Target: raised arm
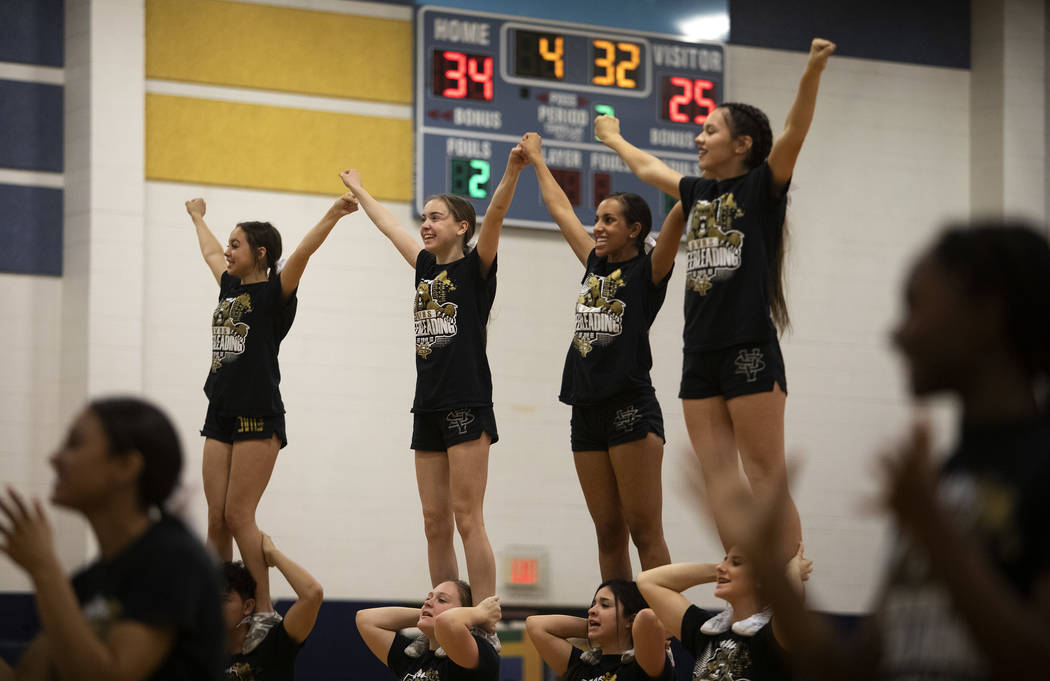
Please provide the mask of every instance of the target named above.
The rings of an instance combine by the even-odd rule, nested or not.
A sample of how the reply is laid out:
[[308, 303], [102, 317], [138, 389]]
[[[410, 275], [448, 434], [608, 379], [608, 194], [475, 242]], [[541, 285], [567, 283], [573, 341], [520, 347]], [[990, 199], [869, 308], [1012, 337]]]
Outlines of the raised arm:
[[670, 196], [679, 197], [679, 185], [682, 175], [668, 166], [658, 158], [634, 146], [621, 136], [618, 118], [606, 115], [599, 115], [594, 122], [595, 134], [601, 142], [618, 154], [636, 176], [644, 182], [659, 189]]
[[422, 248], [414, 236], [401, 225], [391, 212], [368, 193], [363, 186], [359, 172], [355, 169], [349, 169], [340, 173], [340, 177], [344, 184], [357, 198], [361, 207], [376, 226], [393, 244], [406, 260], [411, 268], [415, 268], [417, 258]]
[[673, 267], [684, 228], [685, 218], [681, 202], [679, 200], [668, 214], [662, 226], [651, 255], [652, 267], [652, 280], [655, 285], [664, 279]]
[[186, 209], [195, 226], [201, 253], [217, 282], [221, 281], [221, 275], [226, 270], [226, 265], [223, 247], [208, 227], [204, 219], [206, 208], [205, 200], [201, 198], [195, 198], [185, 202]]
[[301, 644], [313, 629], [324, 596], [321, 584], [306, 570], [277, 549], [269, 535], [262, 534], [262, 552], [268, 567], [277, 567], [297, 595], [297, 599], [284, 616], [284, 627], [290, 638]]
[[388, 661], [390, 649], [396, 634], [399, 630], [416, 625], [420, 614], [419, 608], [395, 607], [391, 606], [361, 610], [357, 612], [355, 619], [359, 633], [371, 652], [385, 665]]
[[290, 296], [298, 286], [302, 275], [311, 256], [323, 243], [339, 219], [357, 210], [358, 202], [353, 193], [347, 192], [337, 199], [321, 219], [304, 237], [293, 253], [288, 258], [280, 274], [282, 293], [284, 297]]
[[538, 134], [530, 132], [525, 134], [520, 145], [523, 149], [529, 161], [535, 169], [541, 194], [548, 211], [558, 226], [562, 234], [582, 264], [586, 264], [589, 254], [594, 247], [594, 241], [576, 215], [568, 198], [549, 170], [542, 155], [542, 140]]
[[690, 587], [715, 581], [717, 565], [712, 563], [679, 563], [665, 565], [642, 572], [636, 580], [640, 591], [666, 629], [675, 637], [681, 639], [681, 623], [684, 614], [691, 604], [681, 593]]
[[440, 614], [435, 620], [435, 635], [438, 643], [445, 651], [450, 659], [459, 666], [468, 669], [477, 669], [480, 660], [477, 642], [471, 634], [470, 627], [475, 626], [492, 630], [501, 617], [500, 601], [498, 596], [490, 596], [476, 606], [451, 608]]
[[[3, 520], [0, 524], [1, 550], [27, 572], [34, 586], [41, 627], [54, 654], [49, 657], [62, 681], [138, 681], [148, 678], [173, 648], [175, 641], [174, 627], [157, 627], [126, 619], [119, 620], [110, 627], [103, 638], [99, 638], [82, 614], [71, 584], [63, 572], [53, 547], [52, 532], [39, 501], [29, 504], [13, 490], [7, 499], [0, 498]], [[28, 673], [22, 678], [33, 678]], [[18, 675], [23, 676], [21, 666]]]
[[496, 257], [503, 220], [509, 208], [515, 192], [517, 182], [521, 171], [529, 162], [519, 144], [511, 150], [503, 177], [494, 192], [482, 223], [476, 246], [481, 263], [481, 275], [486, 278], [490, 268]]
[[783, 133], [774, 142], [767, 161], [772, 173], [772, 178], [774, 191], [781, 192], [791, 178], [795, 164], [813, 118], [821, 74], [836, 47], [835, 43], [819, 38], [813, 38], [808, 61], [800, 82], [796, 98], [787, 116]]
[[568, 638], [587, 638], [587, 620], [583, 618], [555, 614], [551, 615], [533, 615], [526, 618], [526, 631], [530, 639], [544, 661], [557, 675], [562, 676], [567, 670], [573, 647]]
[[[804, 601], [805, 593], [804, 582], [808, 580], [813, 569], [811, 560], [804, 556], [804, 545], [800, 542], [797, 552], [788, 563], [784, 571], [784, 575], [787, 587], [796, 593], [800, 601]], [[783, 648], [790, 648], [790, 635], [786, 635], [780, 625], [780, 617], [774, 616], [772, 622], [774, 636]]]

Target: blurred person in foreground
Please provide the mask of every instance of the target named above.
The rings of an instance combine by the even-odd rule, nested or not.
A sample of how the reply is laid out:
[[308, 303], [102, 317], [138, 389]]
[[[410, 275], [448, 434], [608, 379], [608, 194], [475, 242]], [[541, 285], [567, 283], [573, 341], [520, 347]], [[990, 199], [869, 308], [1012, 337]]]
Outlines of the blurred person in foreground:
[[[777, 565], [758, 553], [758, 573], [786, 639], [808, 678], [921, 680], [1047, 679], [1050, 673], [1050, 426], [1044, 394], [1050, 358], [1050, 250], [1042, 229], [1019, 222], [989, 221], [951, 225], [914, 264], [904, 286], [904, 317], [893, 333], [893, 343], [904, 359], [913, 395], [951, 394], [961, 405], [960, 433], [956, 447], [938, 468], [931, 462], [929, 426], [918, 422], [907, 440], [883, 458], [883, 501], [899, 531], [875, 611], [855, 641], [841, 641], [824, 619], [804, 609]], [[760, 546], [775, 534], [783, 500], [763, 507], [729, 483], [712, 505], [731, 517], [736, 532], [747, 545]]]
[[177, 484], [182, 464], [181, 446], [170, 420], [154, 406], [137, 398], [109, 398], [92, 401], [74, 420], [63, 443], [50, 459], [56, 474], [51, 500], [55, 505], [79, 512], [90, 525], [101, 555], [92, 563], [67, 579], [55, 551], [51, 527], [39, 500], [29, 500], [9, 487], [0, 499], [0, 550], [25, 572], [33, 585], [41, 628], [13, 670], [0, 660], [0, 680], [114, 680], [217, 681], [222, 675], [222, 630], [216, 567], [201, 543], [181, 522], [161, 508]]

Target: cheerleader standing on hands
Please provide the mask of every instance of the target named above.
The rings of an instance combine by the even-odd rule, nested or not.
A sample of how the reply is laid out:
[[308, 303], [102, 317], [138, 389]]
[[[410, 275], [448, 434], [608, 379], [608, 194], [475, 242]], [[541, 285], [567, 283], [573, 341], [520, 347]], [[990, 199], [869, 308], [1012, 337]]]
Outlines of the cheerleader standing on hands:
[[[763, 501], [775, 498], [786, 483], [784, 472], [784, 419], [786, 376], [778, 336], [789, 324], [783, 285], [786, 195], [797, 158], [812, 121], [821, 74], [836, 45], [818, 37], [812, 41], [809, 58], [782, 135], [773, 141], [768, 119], [762, 111], [747, 104], [725, 103], [711, 112], [696, 138], [701, 177], [685, 177], [622, 138], [617, 119], [600, 115], [595, 122], [596, 135], [619, 155], [640, 179], [670, 195], [679, 197], [688, 216], [683, 378], [680, 392], [687, 429], [707, 480], [715, 468], [736, 463], [737, 451], [754, 495]], [[798, 510], [789, 499], [778, 556], [786, 561], [802, 539]], [[727, 549], [730, 543], [723, 527], [718, 530]]]
[[651, 253], [645, 252], [644, 244], [651, 227], [651, 214], [644, 200], [636, 194], [618, 193], [603, 200], [597, 207], [593, 238], [575, 215], [572, 205], [544, 162], [539, 134], [527, 133], [520, 142], [535, 170], [545, 205], [585, 270], [576, 304], [576, 327], [565, 363], [559, 400], [572, 405], [571, 446], [580, 483], [596, 530], [602, 579], [632, 579], [628, 540], [633, 537], [643, 570], [670, 562], [663, 534], [661, 468], [664, 439], [662, 416], [649, 376], [652, 362], [648, 331], [662, 305], [683, 228], [681, 205], [672, 208]]
[[415, 270], [416, 291], [414, 309], [417, 379], [413, 406], [414, 422], [411, 446], [415, 451], [415, 466], [427, 540], [430, 576], [434, 586], [458, 578], [458, 565], [453, 546], [453, 530], [457, 528], [464, 546], [467, 570], [478, 603], [495, 593], [495, 560], [484, 525], [483, 508], [490, 445], [498, 441], [492, 398], [491, 375], [486, 354], [486, 326], [496, 290], [497, 251], [503, 218], [509, 208], [521, 170], [529, 162], [517, 146], [510, 153], [505, 173], [493, 194], [474, 249], [468, 247], [477, 223], [473, 206], [461, 197], [445, 193], [427, 199], [419, 233], [423, 245], [365, 190], [357, 170], [342, 171], [340, 178], [357, 198], [372, 221]]
[[279, 450], [287, 444], [278, 358], [280, 344], [292, 325], [297, 307], [297, 287], [311, 255], [320, 247], [338, 220], [358, 209], [357, 200], [349, 192], [337, 199], [317, 224], [306, 235], [279, 271], [277, 265], [282, 249], [280, 233], [268, 222], [241, 222], [232, 231], [225, 251], [205, 223], [206, 202], [199, 198], [186, 201], [186, 208], [195, 226], [203, 258], [220, 286], [219, 299], [212, 321], [212, 361], [205, 387], [209, 405], [201, 435], [206, 438], [203, 455], [203, 485], [208, 507], [208, 541], [223, 561], [232, 561], [232, 540], [236, 540], [242, 559], [258, 585], [257, 612], [273, 612], [266, 563], [261, 549], [263, 537], [256, 523], [255, 512], [272, 473]]

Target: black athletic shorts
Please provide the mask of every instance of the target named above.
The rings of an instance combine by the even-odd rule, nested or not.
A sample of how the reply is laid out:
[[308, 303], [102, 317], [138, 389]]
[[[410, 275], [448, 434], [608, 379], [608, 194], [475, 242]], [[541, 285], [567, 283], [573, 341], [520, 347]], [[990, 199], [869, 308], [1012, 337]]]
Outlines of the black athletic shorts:
[[414, 413], [414, 419], [411, 449], [419, 451], [447, 451], [451, 446], [480, 439], [483, 433], [488, 433], [492, 445], [499, 441], [493, 407], [469, 407], [438, 411]]
[[199, 435], [229, 444], [239, 441], [261, 439], [268, 439], [276, 435], [281, 443], [279, 447], [284, 448], [287, 444], [284, 414], [259, 417], [235, 416], [226, 416], [219, 414], [218, 410], [209, 404], [204, 424]]
[[570, 426], [571, 451], [607, 451], [611, 446], [642, 440], [651, 432], [664, 440], [662, 413], [654, 392], [650, 391], [619, 395], [594, 405], [573, 405]]
[[774, 384], [779, 385], [782, 391], [787, 392], [785, 367], [778, 339], [774, 339], [763, 343], [738, 345], [717, 350], [685, 353], [683, 363], [683, 373], [679, 397], [683, 399], [700, 399], [718, 396], [728, 399], [745, 395], [769, 392], [773, 390]]

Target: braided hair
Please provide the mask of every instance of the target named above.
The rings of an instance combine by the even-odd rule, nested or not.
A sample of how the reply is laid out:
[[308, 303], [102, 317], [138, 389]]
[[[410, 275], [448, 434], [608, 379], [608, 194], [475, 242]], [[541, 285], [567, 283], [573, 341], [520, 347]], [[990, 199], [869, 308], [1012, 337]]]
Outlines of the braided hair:
[[[751, 138], [752, 142], [745, 164], [749, 171], [760, 166], [767, 159], [772, 147], [773, 139], [770, 123], [765, 113], [752, 105], [735, 102], [720, 104], [732, 138], [747, 136]], [[788, 237], [787, 225], [784, 223], [772, 257], [769, 264], [769, 278], [772, 287], [770, 293], [770, 313], [777, 330], [781, 333], [790, 328], [790, 320], [785, 297], [785, 287], [783, 267]]]

